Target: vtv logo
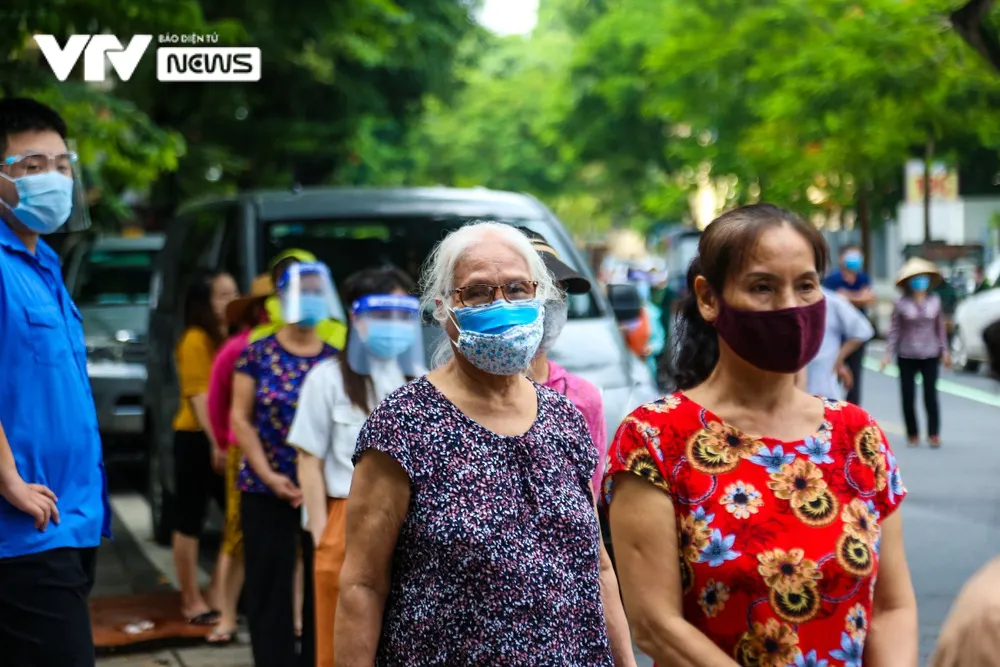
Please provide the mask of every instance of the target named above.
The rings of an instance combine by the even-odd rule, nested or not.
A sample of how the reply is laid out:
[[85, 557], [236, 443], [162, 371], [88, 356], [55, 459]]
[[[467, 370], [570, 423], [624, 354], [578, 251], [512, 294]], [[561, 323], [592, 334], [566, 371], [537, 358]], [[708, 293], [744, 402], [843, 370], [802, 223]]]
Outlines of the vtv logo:
[[36, 35], [34, 38], [42, 53], [59, 81], [65, 81], [79, 60], [81, 53], [84, 57], [84, 80], [90, 82], [101, 82], [105, 80], [105, 55], [122, 81], [129, 81], [152, 39], [151, 35], [134, 35], [125, 49], [116, 36], [104, 34], [99, 35], [74, 35], [70, 37], [65, 47], [60, 47], [54, 35]]

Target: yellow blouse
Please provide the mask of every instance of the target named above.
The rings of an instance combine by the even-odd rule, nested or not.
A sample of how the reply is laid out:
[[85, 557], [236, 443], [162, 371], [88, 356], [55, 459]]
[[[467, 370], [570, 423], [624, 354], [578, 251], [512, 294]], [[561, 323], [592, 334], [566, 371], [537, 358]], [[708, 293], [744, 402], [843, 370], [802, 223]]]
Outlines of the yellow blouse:
[[213, 341], [205, 331], [198, 327], [189, 327], [183, 333], [175, 351], [175, 359], [180, 389], [180, 406], [173, 423], [173, 430], [178, 431], [201, 431], [202, 429], [196, 418], [190, 399], [196, 396], [207, 392], [212, 365], [216, 351]]

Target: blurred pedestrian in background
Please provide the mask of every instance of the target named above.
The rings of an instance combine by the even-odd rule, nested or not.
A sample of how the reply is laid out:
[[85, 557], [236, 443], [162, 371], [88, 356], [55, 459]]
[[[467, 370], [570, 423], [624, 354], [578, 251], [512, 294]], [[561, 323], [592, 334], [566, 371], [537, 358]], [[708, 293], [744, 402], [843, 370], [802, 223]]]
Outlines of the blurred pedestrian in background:
[[904, 293], [894, 304], [885, 354], [881, 366], [883, 370], [895, 356], [898, 362], [902, 404], [909, 446], [919, 445], [919, 431], [915, 408], [916, 376], [921, 375], [923, 388], [924, 406], [926, 411], [928, 440], [931, 447], [940, 447], [940, 417], [937, 384], [941, 364], [950, 369], [951, 361], [942, 302], [936, 294], [930, 293], [943, 279], [935, 264], [921, 258], [912, 258], [906, 262], [899, 272], [896, 285]]
[[[823, 280], [823, 286], [829, 290], [837, 293], [845, 298], [864, 315], [868, 318], [868, 309], [874, 306], [878, 300], [874, 292], [871, 279], [864, 270], [864, 256], [859, 246], [851, 244], [841, 248], [839, 265], [837, 269]], [[865, 355], [865, 345], [862, 345], [847, 357], [846, 363], [853, 379], [852, 386], [847, 390], [846, 400], [857, 405], [861, 403], [861, 384], [862, 366]]]
[[228, 329], [225, 314], [227, 306], [240, 295], [233, 276], [223, 272], [206, 272], [195, 277], [185, 297], [184, 329], [174, 352], [180, 393], [179, 408], [174, 420], [175, 526], [172, 543], [174, 563], [181, 592], [181, 614], [192, 625], [214, 626], [218, 621], [222, 598], [222, 569], [228, 559], [220, 552], [206, 600], [198, 584], [198, 558], [199, 542], [211, 498], [225, 513], [225, 457], [211, 427], [207, 403], [209, 380], [215, 355], [225, 340]]
[[872, 417], [853, 404], [821, 400], [795, 388], [795, 375], [815, 356], [823, 341], [827, 305], [819, 284], [829, 258], [825, 240], [814, 226], [775, 206], [760, 204], [730, 210], [708, 225], [700, 239], [698, 257], [688, 271], [688, 296], [678, 321], [677, 392], [636, 410], [621, 425], [609, 452], [603, 499], [610, 507], [610, 521], [623, 597], [637, 645], [660, 665], [755, 665], [776, 667], [832, 664], [917, 667], [918, 655], [916, 601], [905, 557], [899, 504], [906, 493], [890, 446]]
[[869, 320], [845, 298], [835, 292], [823, 288], [826, 305], [826, 320], [824, 337], [818, 353], [809, 363], [806, 369], [805, 389], [809, 394], [842, 401], [856, 379], [847, 362], [848, 357], [874, 337], [874, 329]]
[[306, 378], [288, 439], [289, 443], [299, 450], [298, 470], [304, 505], [304, 527], [311, 533], [315, 549], [314, 580], [317, 667], [334, 667], [334, 633], [340, 574], [344, 559], [346, 530], [346, 505], [353, 474], [353, 456], [361, 427], [372, 411], [386, 396], [411, 380], [426, 373], [423, 360], [422, 329], [418, 299], [409, 293], [415, 288], [412, 279], [397, 268], [370, 268], [349, 276], [343, 287], [344, 302], [351, 305], [351, 319], [347, 345], [340, 357], [324, 361], [312, 369]]
[[96, 411], [87, 371], [87, 360], [81, 316], [65, 287], [57, 253], [40, 237], [57, 231], [78, 232], [90, 226], [76, 156], [67, 145], [67, 125], [55, 110], [31, 99], [8, 97], [0, 100], [0, 369], [0, 611], [0, 663], [7, 665], [57, 665], [61, 667], [93, 667], [95, 658], [88, 601], [94, 582], [98, 547], [103, 536], [110, 537], [111, 514]]
[[522, 232], [500, 223], [477, 223], [453, 232], [433, 251], [425, 281], [424, 302], [447, 333], [437, 357], [448, 362], [386, 398], [363, 426], [355, 454], [356, 468], [347, 510], [347, 545], [336, 624], [335, 648], [337, 665], [455, 664], [536, 665], [552, 663], [586, 666], [635, 665], [612, 565], [603, 549], [590, 483], [598, 461], [584, 418], [566, 397], [524, 378], [544, 334], [544, 304], [557, 293], [542, 259]]
[[599, 491], [607, 445], [607, 430], [601, 391], [593, 384], [549, 359], [548, 354], [560, 336], [568, 320], [568, 295], [587, 294], [591, 291], [590, 282], [561, 260], [556, 252], [541, 235], [526, 228], [520, 228], [540, 255], [555, 281], [557, 290], [554, 297], [545, 302], [542, 339], [528, 373], [529, 378], [548, 388], [555, 390], [570, 399], [583, 415], [598, 456], [598, 464], [591, 481], [596, 496]]
[[936, 649], [929, 663], [930, 667], [1000, 667], [1000, 558], [996, 558], [985, 565], [967, 582], [953, 604], [949, 615], [941, 629]]
[[[329, 318], [336, 302], [328, 268], [324, 264], [299, 262], [287, 267], [276, 285], [284, 323], [276, 333], [250, 343], [237, 362], [233, 386], [232, 429], [244, 456], [240, 469], [241, 514], [244, 538], [246, 578], [245, 592], [254, 659], [257, 667], [284, 667], [297, 664], [311, 665], [314, 660], [313, 622], [308, 613], [303, 613], [302, 656], [297, 658], [293, 606], [296, 554], [301, 544], [305, 567], [312, 572], [312, 537], [301, 528], [302, 493], [298, 485], [296, 450], [286, 440], [298, 402], [300, 389], [306, 375], [315, 365], [339, 352], [319, 338], [316, 325]], [[311, 599], [312, 591], [307, 585], [303, 596]]]
[[232, 387], [236, 363], [247, 347], [252, 328], [267, 320], [267, 314], [264, 305], [265, 300], [273, 295], [273, 281], [269, 275], [263, 273], [253, 281], [249, 295], [232, 301], [226, 308], [226, 318], [234, 334], [223, 344], [215, 358], [210, 376], [207, 403], [209, 419], [216, 441], [226, 456], [225, 481], [226, 494], [224, 527], [220, 559], [226, 559], [220, 567], [220, 580], [222, 588], [218, 622], [208, 637], [209, 642], [215, 644], [227, 644], [235, 641], [238, 624], [237, 608], [245, 577], [243, 536], [240, 513], [240, 494], [238, 482], [242, 454], [230, 427], [230, 415], [232, 407]]
[[992, 288], [992, 285], [990, 281], [985, 275], [984, 267], [981, 264], [976, 266], [973, 280], [974, 284], [972, 292], [976, 294]]

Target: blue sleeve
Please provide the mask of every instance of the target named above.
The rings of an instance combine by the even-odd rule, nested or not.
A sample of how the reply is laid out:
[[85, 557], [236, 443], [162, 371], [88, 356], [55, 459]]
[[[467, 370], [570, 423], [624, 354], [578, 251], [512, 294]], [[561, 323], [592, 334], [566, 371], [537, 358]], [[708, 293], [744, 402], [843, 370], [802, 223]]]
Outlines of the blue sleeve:
[[859, 290], [867, 288], [871, 286], [871, 279], [867, 273], [862, 272], [858, 274], [857, 281], [855, 287], [856, 290]]
[[259, 354], [258, 350], [259, 346], [257, 343], [250, 343], [242, 352], [236, 362], [234, 367], [234, 371], [248, 375], [252, 377], [256, 380], [259, 379], [259, 361], [258, 363]]

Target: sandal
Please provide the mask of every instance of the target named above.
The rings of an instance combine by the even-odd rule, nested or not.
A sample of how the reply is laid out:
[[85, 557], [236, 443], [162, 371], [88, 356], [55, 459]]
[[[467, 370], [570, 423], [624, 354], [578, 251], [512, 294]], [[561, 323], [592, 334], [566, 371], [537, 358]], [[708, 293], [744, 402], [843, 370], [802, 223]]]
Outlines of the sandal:
[[237, 632], [235, 629], [230, 631], [225, 631], [215, 628], [206, 638], [207, 643], [213, 646], [228, 646], [238, 642]]
[[211, 610], [197, 615], [191, 618], [187, 619], [187, 622], [192, 625], [199, 626], [213, 626], [217, 624], [221, 615], [219, 611]]
[[934, 436], [929, 438], [929, 446], [936, 449], [941, 447], [941, 442], [939, 436]]

